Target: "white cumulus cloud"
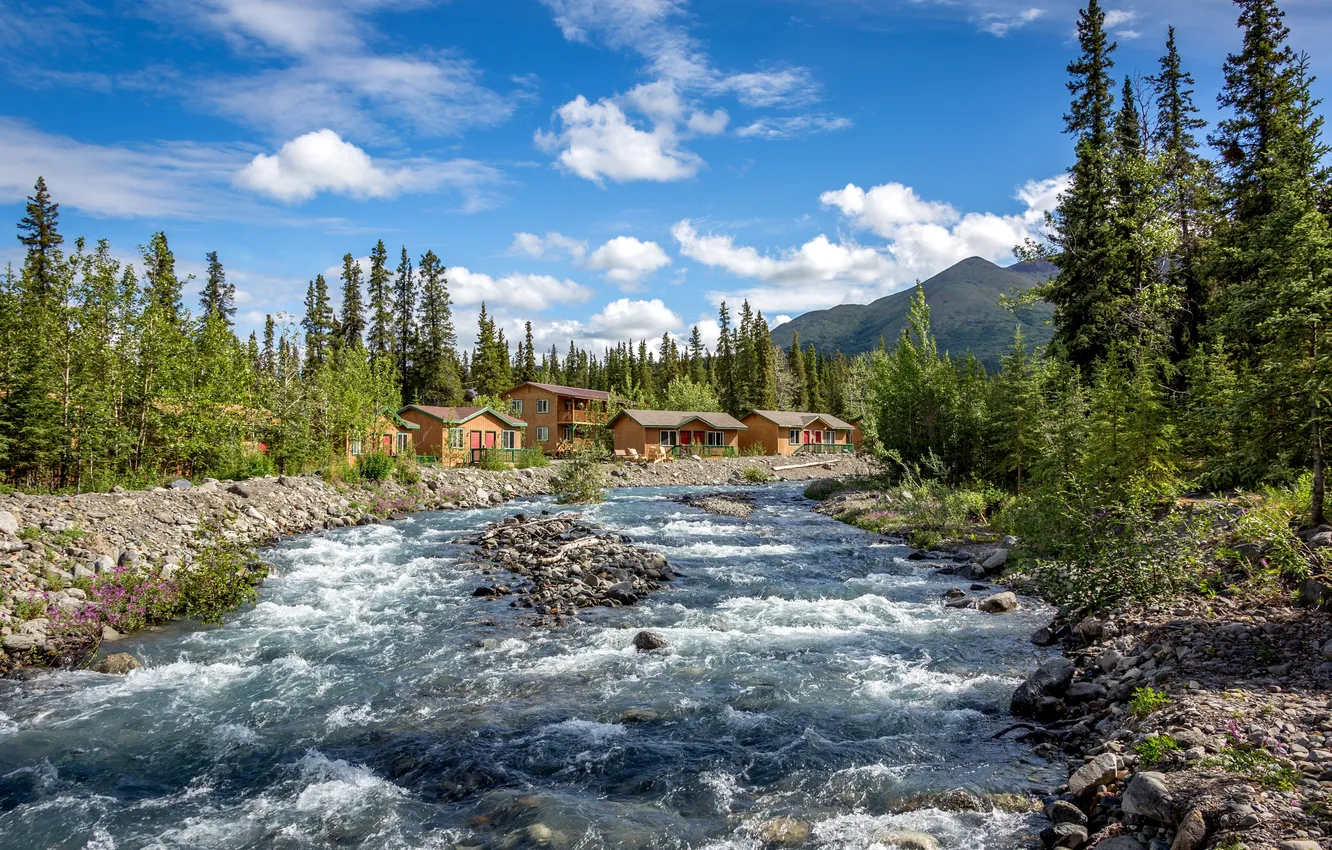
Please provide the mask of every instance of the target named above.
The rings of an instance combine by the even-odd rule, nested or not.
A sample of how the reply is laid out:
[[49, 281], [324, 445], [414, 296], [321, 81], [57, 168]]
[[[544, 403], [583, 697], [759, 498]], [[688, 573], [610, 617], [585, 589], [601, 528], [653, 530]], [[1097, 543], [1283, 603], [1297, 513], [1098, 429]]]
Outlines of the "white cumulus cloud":
[[626, 289], [632, 289], [658, 270], [670, 264], [672, 260], [657, 243], [652, 241], [643, 241], [631, 236], [620, 236], [608, 241], [591, 254], [586, 263], [587, 268], [603, 272], [607, 279], [620, 285]]
[[235, 176], [238, 185], [289, 203], [308, 200], [321, 193], [341, 194], [359, 199], [392, 197], [407, 191], [431, 191], [447, 183], [474, 190], [479, 184], [496, 180], [498, 174], [487, 166], [466, 159], [444, 163], [420, 161], [409, 164], [377, 163], [366, 152], [328, 128], [305, 134], [285, 143], [276, 154], [259, 154]]
[[587, 246], [586, 242], [569, 237], [555, 231], [549, 231], [543, 236], [526, 232], [517, 232], [508, 252], [512, 255], [523, 255], [540, 260], [549, 259], [564, 255], [574, 259], [580, 259], [586, 254]]
[[982, 14], [975, 21], [982, 31], [1002, 38], [1012, 31], [1026, 26], [1046, 15], [1046, 10], [1039, 8], [1030, 8], [1009, 13], [997, 13], [993, 12]]
[[591, 290], [571, 280], [546, 275], [512, 274], [498, 279], [486, 274], [474, 272], [463, 266], [454, 266], [447, 271], [452, 300], [461, 305], [485, 304], [534, 311], [544, 310], [557, 303], [579, 303], [591, 297]]

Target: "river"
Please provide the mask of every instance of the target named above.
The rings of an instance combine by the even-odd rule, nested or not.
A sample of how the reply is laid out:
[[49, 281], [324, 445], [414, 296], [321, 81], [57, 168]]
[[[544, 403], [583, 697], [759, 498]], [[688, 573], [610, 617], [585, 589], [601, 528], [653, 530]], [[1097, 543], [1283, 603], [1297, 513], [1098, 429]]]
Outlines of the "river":
[[[470, 597], [480, 580], [454, 538], [513, 512], [560, 508], [537, 500], [484, 511], [423, 514], [389, 525], [358, 527], [292, 539], [266, 553], [275, 570], [255, 607], [236, 613], [221, 628], [177, 625], [136, 636], [116, 646], [141, 658], [146, 667], [126, 677], [64, 671], [29, 682], [0, 682], [0, 846], [7, 848], [511, 848], [691, 848], [755, 850], [772, 818], [791, 817], [814, 824], [809, 848], [867, 850], [886, 829], [924, 830], [948, 848], [1014, 848], [1041, 827], [1032, 815], [943, 811], [920, 803], [933, 793], [959, 787], [979, 794], [1053, 788], [1062, 781], [1024, 745], [990, 739], [1007, 722], [1007, 698], [1040, 656], [1026, 639], [1049, 615], [1029, 608], [1007, 616], [943, 608], [937, 600], [956, 581], [903, 559], [909, 551], [815, 513], [793, 485], [758, 490], [758, 510], [746, 521], [709, 515], [670, 500], [688, 489], [621, 490], [587, 516], [665, 554], [686, 576], [633, 609], [598, 609], [558, 632], [523, 627], [505, 602]], [[638, 654], [630, 644], [636, 629], [658, 629], [671, 644], [665, 651]]]

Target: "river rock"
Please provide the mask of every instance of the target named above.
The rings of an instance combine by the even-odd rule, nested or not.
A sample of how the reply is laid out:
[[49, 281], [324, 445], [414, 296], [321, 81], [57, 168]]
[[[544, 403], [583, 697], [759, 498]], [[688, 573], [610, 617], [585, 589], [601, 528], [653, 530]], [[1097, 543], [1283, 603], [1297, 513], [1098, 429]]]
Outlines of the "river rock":
[[780, 816], [765, 821], [759, 824], [756, 830], [756, 836], [760, 842], [769, 847], [799, 847], [807, 842], [811, 833], [811, 827], [808, 822], [788, 816]]
[[1321, 655], [1328, 660], [1332, 660], [1332, 640], [1329, 640], [1322, 646]]
[[103, 625], [101, 638], [104, 643], [109, 642], [114, 642], [122, 639], [123, 635], [119, 631], [108, 625]]
[[1199, 809], [1191, 809], [1176, 829], [1176, 838], [1171, 846], [1171, 850], [1198, 850], [1204, 846], [1207, 830], [1205, 818]]
[[46, 643], [43, 635], [19, 633], [10, 635], [3, 638], [3, 650], [10, 654], [19, 654], [42, 649]]
[[19, 530], [19, 525], [17, 519], [13, 514], [7, 511], [0, 510], [0, 533], [11, 535], [17, 535]]
[[142, 666], [138, 660], [128, 653], [117, 653], [108, 656], [97, 662], [91, 669], [95, 672], [116, 675], [124, 675]]
[[977, 606], [980, 611], [987, 613], [1008, 613], [1018, 610], [1018, 601], [1015, 593], [1008, 591], [990, 596], [980, 601]]
[[1084, 797], [1095, 791], [1098, 786], [1106, 784], [1114, 780], [1121, 764], [1119, 756], [1113, 753], [1104, 753], [1097, 756], [1077, 770], [1071, 775], [1068, 784], [1069, 792], [1076, 797]]
[[227, 486], [227, 492], [247, 499], [251, 497], [253, 491], [250, 485], [244, 482], [237, 482]]
[[1076, 669], [1072, 661], [1065, 658], [1055, 658], [1045, 663], [1022, 684], [1018, 686], [1013, 695], [1010, 710], [1015, 716], [1032, 718], [1036, 716], [1042, 698], [1051, 697], [1062, 697], [1069, 687]]
[[1100, 841], [1096, 844], [1096, 850], [1147, 850], [1142, 843], [1132, 837], [1120, 835], [1107, 838]]
[[1042, 833], [1042, 839], [1047, 846], [1054, 848], [1066, 848], [1066, 850], [1078, 850], [1087, 842], [1089, 834], [1087, 828], [1080, 824], [1068, 822], [1054, 824], [1048, 831]]
[[1086, 826], [1089, 817], [1074, 804], [1065, 800], [1055, 800], [1046, 807], [1046, 815], [1054, 824], [1067, 823], [1072, 823]]
[[981, 564], [987, 572], [996, 570], [1004, 566], [1007, 562], [1009, 557], [1009, 553], [1007, 549], [1002, 548], [997, 550], [984, 560]]
[[1166, 777], [1159, 772], [1145, 771], [1135, 774], [1128, 784], [1122, 799], [1122, 808], [1127, 814], [1134, 815], [1166, 824], [1174, 824], [1173, 811], [1173, 797], [1166, 783]]
[[654, 631], [645, 630], [637, 633], [633, 640], [633, 645], [641, 652], [646, 652], [666, 648], [668, 643], [665, 637], [659, 633]]
[[875, 842], [900, 848], [904, 850], [940, 850], [940, 846], [937, 840], [932, 836], [923, 832], [907, 830], [887, 830], [879, 832], [875, 835]]

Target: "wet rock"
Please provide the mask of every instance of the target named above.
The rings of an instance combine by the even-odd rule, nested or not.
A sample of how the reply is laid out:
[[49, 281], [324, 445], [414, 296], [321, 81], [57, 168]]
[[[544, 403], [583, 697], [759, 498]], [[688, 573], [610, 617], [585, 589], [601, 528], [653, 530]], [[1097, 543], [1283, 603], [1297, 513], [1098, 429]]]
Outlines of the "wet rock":
[[625, 581], [616, 583], [605, 590], [604, 595], [607, 598], [625, 605], [632, 605], [637, 601], [637, 597], [634, 591], [634, 587], [632, 583], [628, 581]]
[[665, 637], [659, 633], [654, 631], [645, 630], [637, 633], [633, 640], [633, 645], [641, 652], [647, 652], [666, 648], [668, 643]]
[[1277, 844], [1277, 850], [1321, 850], [1322, 846], [1319, 842], [1306, 840], [1286, 840]]
[[108, 625], [103, 625], [101, 635], [102, 642], [114, 642], [122, 639], [123, 635], [119, 631]]
[[1142, 843], [1132, 837], [1120, 835], [1107, 838], [1100, 841], [1095, 845], [1097, 850], [1147, 850]]
[[91, 669], [95, 672], [116, 675], [124, 675], [142, 666], [138, 660], [128, 653], [117, 653], [108, 656], [97, 662]]
[[1065, 848], [1069, 850], [1079, 850], [1087, 843], [1089, 835], [1087, 828], [1079, 823], [1063, 822], [1054, 825], [1041, 835], [1043, 840], [1047, 847], [1058, 848]]
[[940, 850], [940, 845], [934, 837], [924, 832], [905, 830], [888, 830], [879, 832], [875, 836], [875, 842], [897, 847], [903, 850]]
[[1076, 669], [1073, 662], [1065, 658], [1055, 658], [1045, 663], [1014, 691], [1010, 710], [1017, 717], [1035, 717], [1042, 699], [1048, 697], [1062, 697], [1069, 687]]
[[655, 710], [644, 708], [633, 708], [625, 711], [621, 714], [620, 719], [622, 723], [631, 724], [638, 724], [650, 722], [660, 719], [660, 714]]
[[767, 847], [798, 847], [808, 842], [811, 832], [811, 826], [808, 822], [788, 816], [780, 816], [765, 821], [759, 824], [755, 831], [756, 838]]
[[1009, 550], [1001, 548], [993, 553], [980, 564], [987, 572], [997, 570], [1001, 568], [1007, 563], [1009, 556]]
[[553, 835], [553, 830], [544, 824], [539, 823], [528, 826], [525, 832], [528, 840], [539, 845], [550, 845]]
[[1162, 773], [1146, 771], [1137, 773], [1129, 782], [1122, 799], [1122, 808], [1128, 814], [1167, 824], [1174, 824], [1173, 811], [1174, 799]]
[[987, 613], [1008, 613], [1018, 610], [1018, 601], [1016, 595], [1011, 590], [990, 596], [980, 601], [977, 606], [980, 611]]
[[1103, 753], [1084, 765], [1073, 773], [1068, 782], [1069, 792], [1076, 797], [1089, 796], [1099, 786], [1113, 781], [1121, 765], [1119, 757], [1113, 753]]
[[1087, 815], [1074, 804], [1065, 800], [1055, 800], [1046, 807], [1046, 815], [1054, 824], [1071, 823], [1085, 826], [1088, 821]]
[[1322, 657], [1328, 660], [1332, 660], [1332, 640], [1328, 640], [1322, 647], [1321, 652]]

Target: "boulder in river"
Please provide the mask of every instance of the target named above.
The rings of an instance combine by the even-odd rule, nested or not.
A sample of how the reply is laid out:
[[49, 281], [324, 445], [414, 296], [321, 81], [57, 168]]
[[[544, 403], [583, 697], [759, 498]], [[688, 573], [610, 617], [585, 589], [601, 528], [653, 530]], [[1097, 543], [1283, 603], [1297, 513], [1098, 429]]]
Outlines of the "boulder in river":
[[979, 602], [977, 607], [983, 612], [995, 614], [1000, 613], [1008, 613], [1018, 610], [1019, 605], [1016, 595], [1010, 591], [1006, 591], [985, 598]]
[[937, 840], [932, 836], [923, 832], [908, 830], [886, 830], [875, 834], [875, 843], [895, 846], [904, 850], [940, 850], [940, 846]]
[[128, 653], [117, 653], [108, 656], [97, 662], [91, 669], [95, 672], [116, 675], [124, 675], [142, 666], [134, 656]]
[[669, 645], [665, 637], [656, 631], [645, 630], [637, 633], [633, 640], [633, 645], [641, 652], [647, 652], [665, 648]]
[[811, 832], [811, 827], [808, 822], [787, 816], [781, 816], [770, 819], [759, 824], [756, 831], [756, 836], [763, 845], [769, 847], [798, 847], [804, 845], [809, 839]]
[[1061, 657], [1052, 659], [1044, 664], [1016, 689], [1013, 695], [1010, 709], [1014, 716], [1032, 718], [1036, 717], [1042, 700], [1046, 698], [1058, 698], [1063, 696], [1071, 684], [1076, 668], [1071, 660]]

